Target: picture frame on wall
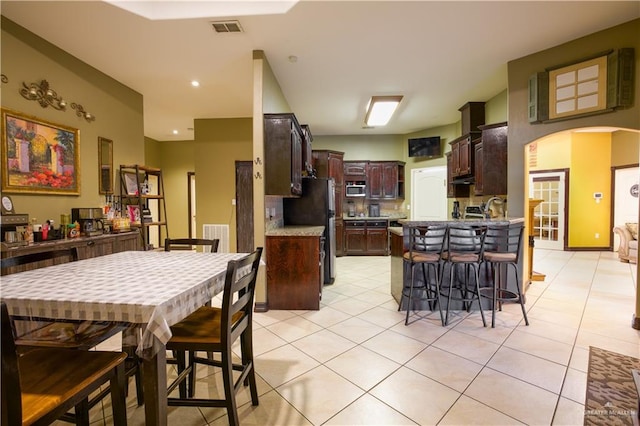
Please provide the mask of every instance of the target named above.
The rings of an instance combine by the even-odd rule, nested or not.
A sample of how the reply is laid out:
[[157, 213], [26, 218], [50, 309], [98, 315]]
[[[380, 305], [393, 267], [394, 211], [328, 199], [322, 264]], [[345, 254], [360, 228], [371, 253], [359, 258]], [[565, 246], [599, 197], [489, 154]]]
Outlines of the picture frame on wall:
[[139, 195], [139, 190], [137, 180], [135, 173], [125, 173], [123, 174], [125, 186], [127, 193], [127, 195]]
[[21, 193], [63, 195], [80, 195], [79, 129], [53, 123], [6, 109], [2, 109], [2, 191], [9, 193]]

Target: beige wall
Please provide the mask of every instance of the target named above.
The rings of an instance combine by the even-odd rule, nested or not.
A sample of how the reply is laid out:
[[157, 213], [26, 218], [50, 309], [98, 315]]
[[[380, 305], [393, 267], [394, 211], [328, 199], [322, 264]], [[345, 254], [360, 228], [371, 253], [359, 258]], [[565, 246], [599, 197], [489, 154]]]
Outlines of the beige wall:
[[[160, 143], [157, 152], [161, 162], [157, 165], [163, 170], [163, 178], [165, 187], [168, 228], [170, 238], [189, 238], [188, 189], [188, 172], [195, 172], [195, 141], [173, 141]], [[201, 236], [203, 227], [197, 226], [195, 230], [197, 236]], [[206, 181], [203, 181], [202, 188], [207, 188]]]
[[[120, 164], [144, 164], [143, 100], [140, 94], [130, 89], [7, 19], [2, 16], [1, 49], [2, 73], [7, 76], [8, 82], [2, 84], [2, 107], [50, 122], [79, 129], [80, 179], [80, 196], [11, 194], [17, 213], [26, 213], [41, 223], [51, 217], [57, 224], [62, 213], [69, 213], [72, 207], [98, 207], [103, 205], [105, 196], [98, 194], [98, 136], [113, 140], [115, 192], [119, 193], [117, 170]], [[60, 111], [50, 108], [43, 108], [36, 102], [25, 99], [19, 93], [23, 83], [41, 82], [45, 78], [51, 86], [68, 104], [67, 111]], [[75, 110], [70, 108], [71, 101], [80, 104], [97, 118], [94, 122], [88, 122], [77, 116]]]
[[[201, 119], [195, 120], [195, 135], [196, 139], [194, 151], [196, 180], [196, 236], [202, 236], [202, 224], [228, 224], [230, 229], [230, 251], [234, 252], [236, 248], [236, 227], [235, 206], [231, 204], [235, 196], [235, 162], [252, 160], [252, 118], [232, 118], [230, 119]], [[186, 197], [181, 201], [176, 198], [176, 202], [183, 202], [186, 206]], [[185, 182], [187, 168], [183, 169]]]

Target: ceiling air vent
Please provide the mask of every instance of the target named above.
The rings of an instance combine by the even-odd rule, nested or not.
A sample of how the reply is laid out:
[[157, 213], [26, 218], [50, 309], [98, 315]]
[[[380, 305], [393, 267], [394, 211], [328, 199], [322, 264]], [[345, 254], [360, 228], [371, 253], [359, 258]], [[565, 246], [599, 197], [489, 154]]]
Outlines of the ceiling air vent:
[[218, 33], [239, 33], [243, 32], [242, 28], [237, 20], [231, 21], [220, 21], [210, 22], [214, 30]]

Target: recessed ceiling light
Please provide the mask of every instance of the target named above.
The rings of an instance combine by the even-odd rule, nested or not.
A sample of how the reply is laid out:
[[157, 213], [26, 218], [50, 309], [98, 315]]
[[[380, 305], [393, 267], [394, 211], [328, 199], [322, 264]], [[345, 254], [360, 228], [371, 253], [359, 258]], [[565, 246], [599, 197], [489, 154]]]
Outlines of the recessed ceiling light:
[[191, 81], [191, 85], [194, 87], [199, 87], [200, 83], [196, 80], [192, 80], [194, 81]]
[[175, 135], [177, 135], [179, 133], [178, 130], [174, 130], [171, 132]]

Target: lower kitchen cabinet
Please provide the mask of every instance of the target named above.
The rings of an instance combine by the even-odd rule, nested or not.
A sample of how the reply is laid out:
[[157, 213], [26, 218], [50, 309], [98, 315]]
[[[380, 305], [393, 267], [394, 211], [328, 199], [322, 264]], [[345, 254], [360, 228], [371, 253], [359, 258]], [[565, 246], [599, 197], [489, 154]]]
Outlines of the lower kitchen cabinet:
[[344, 242], [346, 255], [389, 255], [388, 229], [388, 221], [384, 220], [356, 220], [354, 221], [345, 221]]
[[283, 310], [319, 310], [323, 281], [322, 273], [323, 269], [324, 242], [321, 236], [266, 236], [267, 289], [267, 301], [268, 309]]
[[336, 253], [336, 257], [340, 257], [344, 255], [344, 223], [343, 219], [336, 219], [335, 221]]

